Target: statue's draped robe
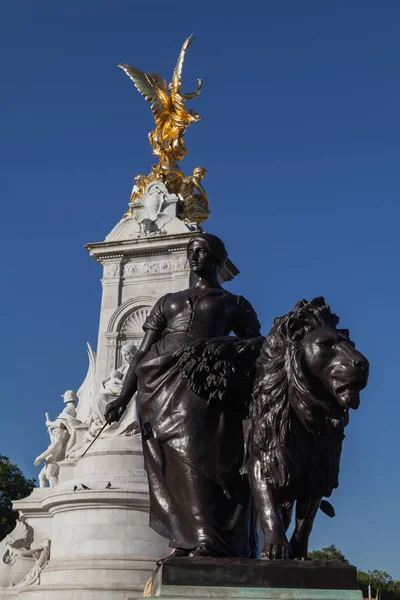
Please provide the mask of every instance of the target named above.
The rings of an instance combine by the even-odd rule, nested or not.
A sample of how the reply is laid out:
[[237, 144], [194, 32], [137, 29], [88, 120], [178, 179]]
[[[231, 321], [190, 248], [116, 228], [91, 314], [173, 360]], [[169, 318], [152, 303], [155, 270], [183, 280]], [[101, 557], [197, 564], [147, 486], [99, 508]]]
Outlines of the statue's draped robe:
[[200, 339], [227, 336], [232, 330], [237, 336], [248, 338], [260, 335], [258, 317], [247, 300], [220, 289], [203, 291], [196, 288], [166, 295], [157, 302], [142, 328], [160, 331], [161, 339], [153, 345], [136, 369], [138, 377], [138, 392], [143, 439], [143, 448], [150, 489], [150, 525], [157, 532], [170, 540], [170, 546], [192, 549], [204, 540], [225, 555], [250, 556], [251, 538], [249, 513], [251, 501], [247, 482], [239, 473], [243, 457], [243, 412], [232, 402], [207, 401], [189, 390], [174, 353], [184, 345]]
[[[82, 423], [76, 419], [76, 410], [74, 404], [71, 402], [69, 402], [58, 416], [55, 421], [56, 428], [62, 424], [64, 428], [68, 432], [69, 436], [66, 443], [65, 450], [65, 456], [68, 457], [77, 440], [76, 431], [76, 427]], [[63, 460], [64, 456], [58, 459]]]

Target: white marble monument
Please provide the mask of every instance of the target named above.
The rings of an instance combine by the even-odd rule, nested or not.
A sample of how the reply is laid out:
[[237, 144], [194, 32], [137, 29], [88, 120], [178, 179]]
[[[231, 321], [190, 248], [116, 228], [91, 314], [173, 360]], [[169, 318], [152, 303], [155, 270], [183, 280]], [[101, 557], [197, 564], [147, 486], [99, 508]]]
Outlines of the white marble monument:
[[[177, 196], [169, 194], [163, 182], [152, 182], [134, 211], [119, 222], [103, 242], [87, 244], [88, 253], [103, 267], [101, 310], [96, 354], [88, 347], [89, 367], [87, 376], [77, 394], [79, 401], [75, 409], [76, 395], [70, 390], [64, 394], [65, 408], [53, 422], [46, 413], [46, 424], [50, 437], [50, 446], [36, 459], [35, 464], [44, 463], [39, 479], [41, 485], [27, 498], [14, 503], [14, 507], [19, 510], [20, 518], [13, 533], [0, 543], [0, 597], [32, 600], [126, 600], [140, 596], [157, 560], [169, 554], [168, 543], [148, 527], [149, 495], [143, 461], [135, 397], [131, 402], [121, 422], [108, 427], [83, 456], [85, 450], [104, 424], [103, 412], [106, 404], [118, 394], [130, 362], [143, 336], [142, 325], [152, 306], [161, 295], [189, 287], [189, 271], [186, 256], [186, 244], [198, 227], [194, 224], [188, 224], [176, 217]], [[230, 279], [238, 272], [229, 261], [221, 275], [224, 280]]]

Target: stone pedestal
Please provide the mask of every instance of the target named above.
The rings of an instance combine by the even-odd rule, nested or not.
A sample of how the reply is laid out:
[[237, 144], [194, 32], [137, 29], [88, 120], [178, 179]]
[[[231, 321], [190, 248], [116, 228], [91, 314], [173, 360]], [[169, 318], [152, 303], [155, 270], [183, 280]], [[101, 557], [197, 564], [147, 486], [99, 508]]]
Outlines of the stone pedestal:
[[357, 587], [356, 568], [346, 564], [321, 561], [267, 561], [247, 559], [189, 558], [172, 558], [166, 560], [153, 578], [152, 589], [152, 596], [167, 600], [177, 599], [184, 600], [195, 598], [199, 600], [217, 598], [222, 600], [235, 599], [284, 600], [361, 600], [362, 596]]
[[19, 596], [25, 599], [53, 600], [58, 599], [99, 599], [122, 600], [127, 597], [141, 596], [144, 585], [152, 573], [156, 561], [169, 554], [167, 542], [152, 531], [148, 526], [149, 497], [140, 438], [120, 436], [114, 439], [99, 439], [82, 459], [77, 462], [73, 478], [63, 482], [48, 491], [40, 501], [41, 508], [51, 519], [51, 553], [49, 562], [41, 574], [40, 585], [21, 590]]

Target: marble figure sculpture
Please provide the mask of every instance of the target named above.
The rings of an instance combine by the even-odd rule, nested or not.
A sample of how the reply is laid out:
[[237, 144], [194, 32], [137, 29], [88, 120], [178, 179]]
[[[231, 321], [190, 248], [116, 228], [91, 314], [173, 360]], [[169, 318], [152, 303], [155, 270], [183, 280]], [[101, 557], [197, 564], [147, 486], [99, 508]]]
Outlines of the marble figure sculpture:
[[48, 481], [51, 488], [58, 484], [59, 467], [59, 463], [66, 458], [74, 447], [76, 442], [76, 426], [81, 423], [76, 418], [76, 409], [77, 395], [71, 390], [67, 390], [62, 396], [66, 405], [63, 410], [54, 421], [50, 421], [48, 414], [46, 412], [46, 425], [50, 438], [50, 444], [46, 450], [35, 459], [34, 463], [37, 467], [43, 460], [44, 466], [38, 475], [40, 487], [46, 487]]

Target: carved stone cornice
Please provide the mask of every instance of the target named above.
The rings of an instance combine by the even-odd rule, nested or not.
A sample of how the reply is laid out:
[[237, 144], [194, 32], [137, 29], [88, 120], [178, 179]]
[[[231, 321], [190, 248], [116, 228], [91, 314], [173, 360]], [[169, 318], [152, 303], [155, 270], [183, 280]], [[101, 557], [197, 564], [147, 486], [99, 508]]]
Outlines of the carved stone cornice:
[[[146, 238], [146, 239], [111, 242], [88, 243], [85, 247], [96, 261], [104, 266], [105, 262], [111, 261], [119, 261], [123, 264], [134, 261], [134, 259], [147, 259], [147, 261], [152, 258], [156, 259], [161, 256], [167, 261], [178, 255], [186, 254], [186, 249], [188, 241], [193, 237], [193, 231], [186, 234], [163, 236], [155, 238]], [[237, 267], [228, 259], [220, 273], [221, 282], [229, 281], [239, 274]], [[114, 275], [111, 279], [116, 279], [119, 275]], [[109, 279], [108, 275], [103, 277]]]

